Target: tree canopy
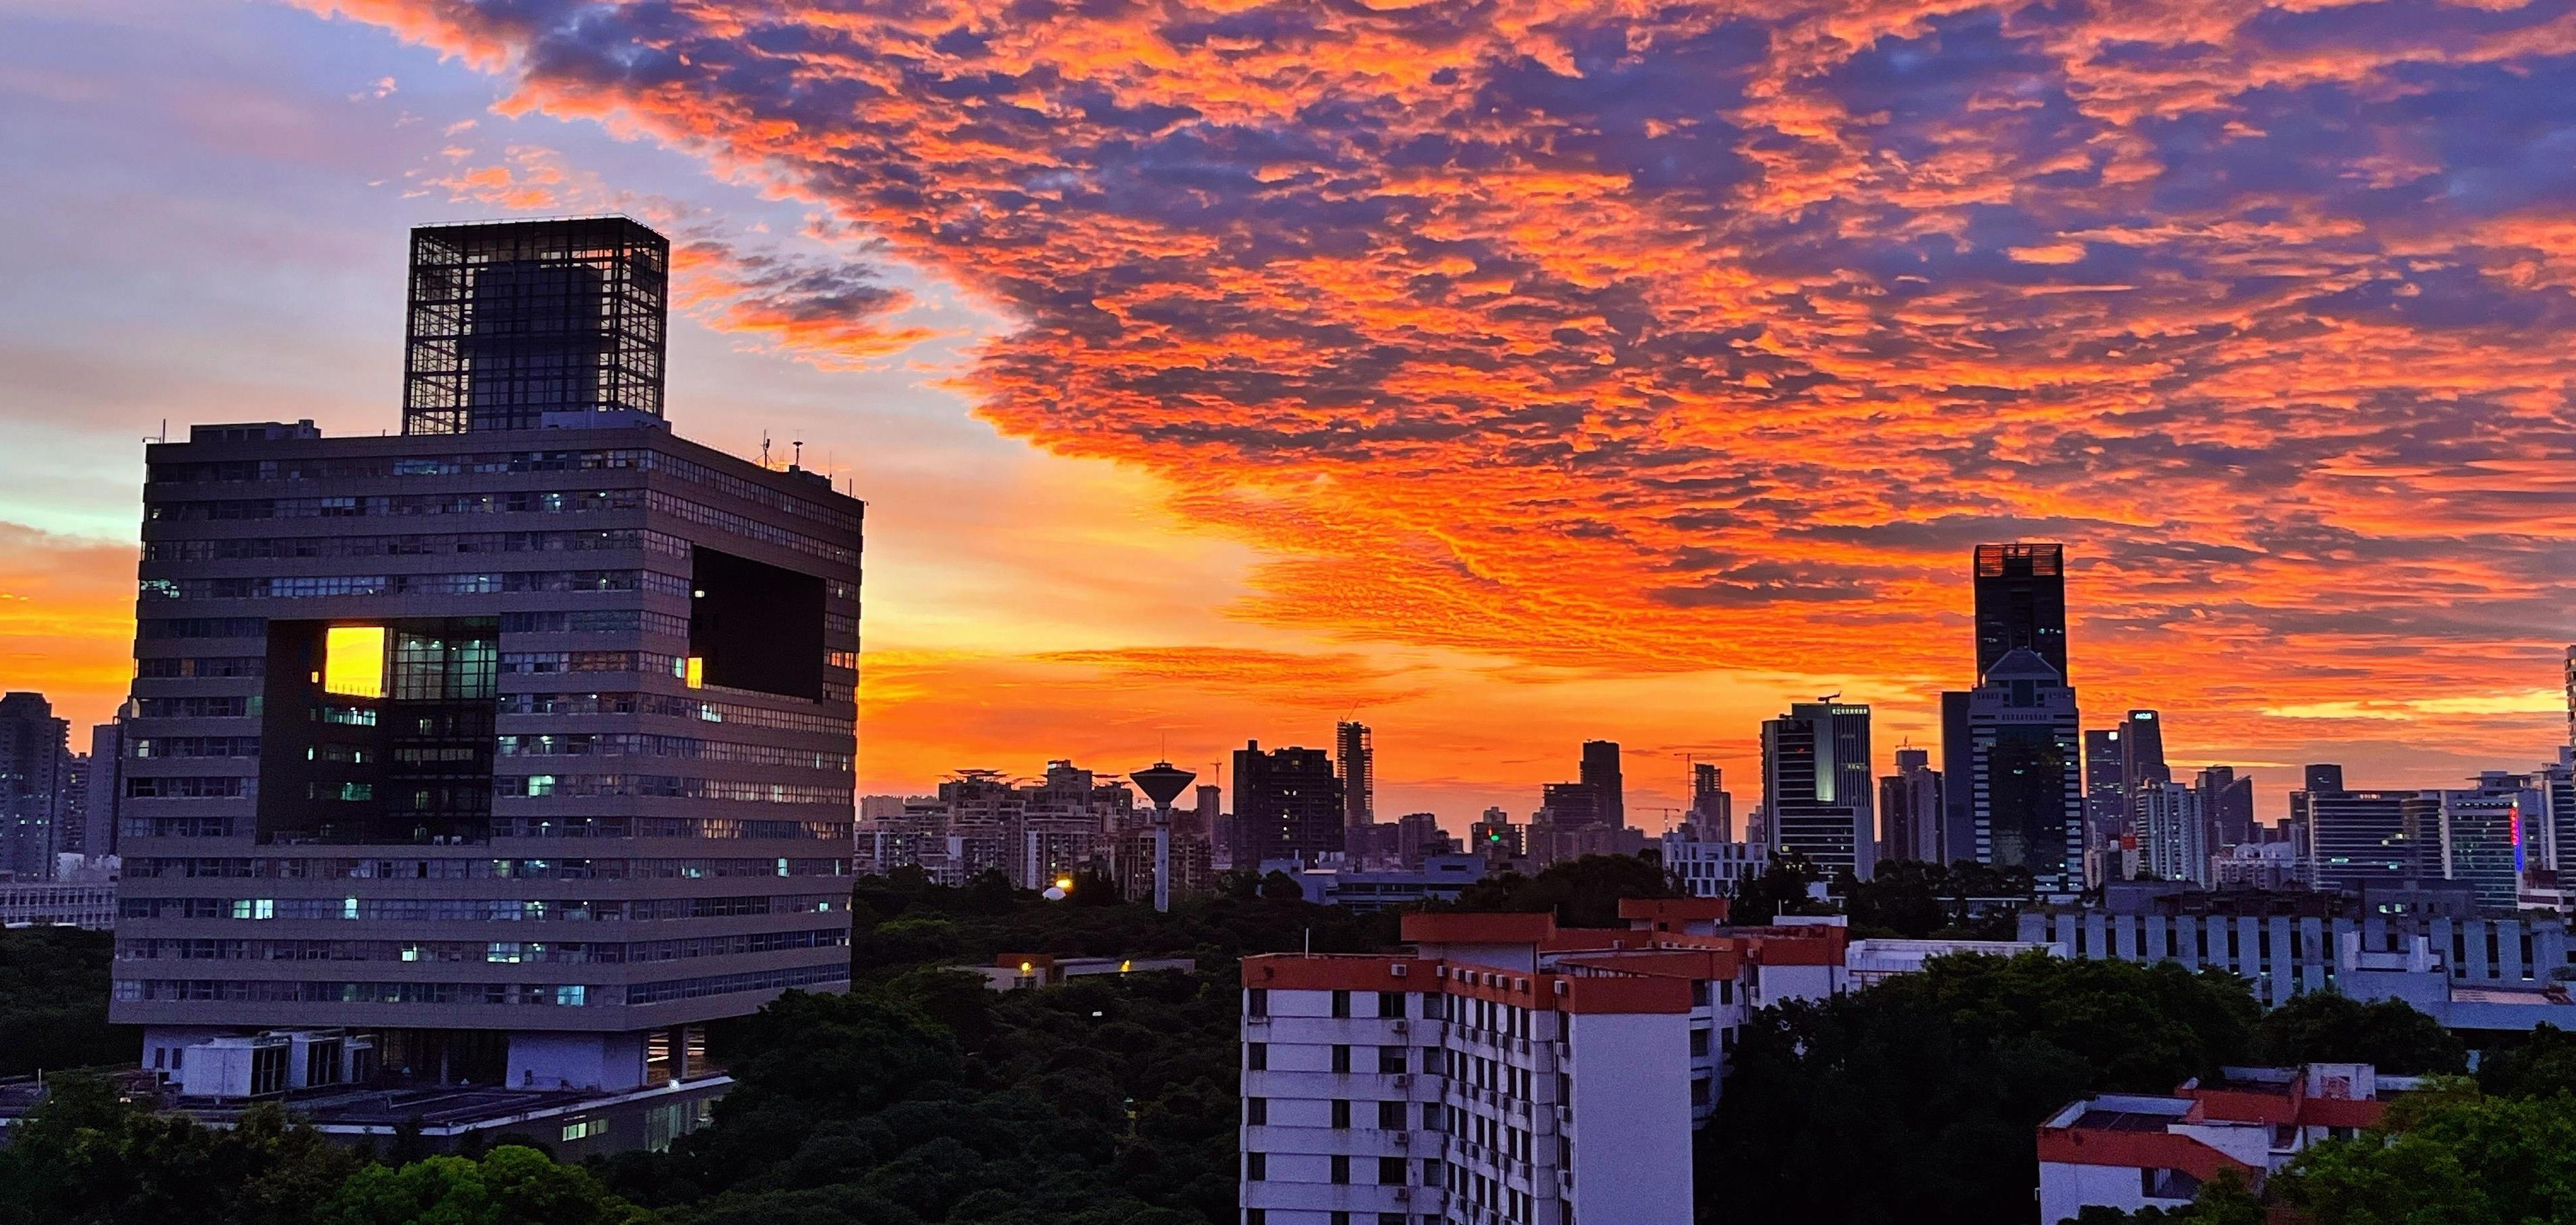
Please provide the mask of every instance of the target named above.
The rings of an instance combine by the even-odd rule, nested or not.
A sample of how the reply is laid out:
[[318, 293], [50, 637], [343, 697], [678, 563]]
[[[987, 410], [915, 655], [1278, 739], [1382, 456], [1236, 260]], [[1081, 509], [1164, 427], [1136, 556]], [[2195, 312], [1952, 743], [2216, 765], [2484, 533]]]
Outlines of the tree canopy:
[[2212, 1073], [2245, 1050], [2257, 1007], [2241, 980], [2221, 974], [2194, 974], [2175, 966], [2029, 956], [1949, 957], [1860, 993], [1765, 1008], [1741, 1029], [1719, 1107], [1697, 1143], [1701, 1198], [1710, 1219], [1808, 1220], [1867, 1225], [2020, 1220], [2030, 1212], [2036, 1122], [2066, 1103], [2096, 1091], [2165, 1091], [2189, 1076]]
[[0, 1077], [24, 1075], [38, 1071], [110, 1066], [131, 1061], [142, 1040], [139, 1029], [106, 1023], [113, 935], [68, 927], [50, 926], [0, 929], [0, 1037]]
[[2320, 1061], [2363, 1062], [2373, 1064], [2380, 1072], [2400, 1075], [2457, 1074], [2466, 1070], [2466, 1047], [2432, 1017], [2396, 999], [2362, 1003], [2334, 992], [2309, 992], [2296, 997], [2264, 1015], [2256, 1029], [2250, 1060], [2262, 1065], [2287, 1066]]

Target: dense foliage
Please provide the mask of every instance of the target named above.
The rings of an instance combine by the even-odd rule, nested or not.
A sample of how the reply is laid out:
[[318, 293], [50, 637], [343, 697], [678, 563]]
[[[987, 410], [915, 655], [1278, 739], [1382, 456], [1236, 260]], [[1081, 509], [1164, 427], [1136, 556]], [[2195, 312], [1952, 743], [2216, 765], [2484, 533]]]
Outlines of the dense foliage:
[[2212, 1073], [2247, 1049], [2257, 1007], [2240, 979], [2217, 974], [2195, 975], [2176, 966], [2054, 959], [2034, 954], [2015, 958], [1937, 958], [1922, 974], [1893, 979], [1865, 992], [1762, 1010], [1742, 1029], [1720, 1105], [1698, 1142], [1701, 1220], [1807, 1220], [1862, 1225], [2020, 1221], [2030, 1213], [2037, 1121], [2090, 1091], [2166, 1091], [2187, 1077]]
[[2400, 1075], [2457, 1074], [2466, 1069], [2466, 1047], [2435, 1019], [2399, 1000], [2384, 1000], [2365, 1004], [2334, 992], [2304, 993], [2264, 1015], [2257, 1029], [2248, 1062], [2268, 1067], [2326, 1061], [2368, 1062], [2381, 1072]]
[[1561, 926], [1577, 928], [1623, 928], [1628, 924], [1618, 916], [1618, 902], [1628, 899], [1676, 897], [1684, 892], [1652, 854], [1647, 856], [1591, 855], [1550, 865], [1532, 877], [1509, 871], [1467, 887], [1451, 908], [1462, 911], [1545, 912], [1553, 914]]
[[[1087, 876], [1059, 903], [994, 878], [943, 889], [914, 874], [864, 879], [854, 893], [853, 988], [845, 995], [790, 994], [759, 1014], [717, 1029], [717, 1053], [738, 1079], [707, 1127], [663, 1154], [635, 1153], [569, 1167], [528, 1146], [431, 1159], [411, 1143], [378, 1154], [339, 1148], [266, 1108], [221, 1131], [120, 1101], [106, 1081], [69, 1077], [0, 1151], [0, 1225], [644, 1225], [1214, 1225], [1235, 1219], [1237, 957], [1262, 951], [1368, 951], [1396, 941], [1397, 918], [1307, 905], [1287, 877], [1230, 876], [1219, 894], [1158, 915]], [[2225, 1062], [2367, 1059], [2390, 1071], [2456, 1072], [2459, 1044], [2411, 1009], [2312, 996], [2261, 1018], [2242, 981], [2218, 973], [2030, 956], [1948, 958], [1863, 993], [1759, 1011], [1742, 1031], [1717, 1116], [1699, 1138], [1700, 1218], [1851, 1223], [2012, 1221], [2029, 1215], [2036, 1120], [2090, 1091], [2161, 1091]], [[2453, 1099], [2412, 1108], [2431, 1125], [2319, 1153], [2263, 1190], [2328, 1225], [2576, 1218], [2557, 1205], [2576, 1087], [2576, 1037], [2546, 1028], [2480, 1069], [2489, 1100]], [[1476, 885], [1461, 908], [1549, 911], [1571, 926], [1615, 926], [1617, 901], [1676, 892], [1652, 858], [1594, 857]], [[1847, 898], [1857, 925], [1908, 933], [1974, 930], [1968, 902], [2012, 885], [1918, 865]], [[952, 968], [1026, 954], [1196, 957], [1197, 970], [1083, 978], [1059, 989], [997, 993]], [[32, 1015], [106, 972], [106, 941], [92, 937], [48, 967], [1, 982], [0, 1016]], [[1759, 916], [1811, 908], [1813, 869], [1791, 860], [1747, 890]], [[2263, 1212], [2246, 1187], [2217, 1182], [2182, 1217], [2206, 1225], [2254, 1225]], [[2394, 1179], [2429, 1188], [2400, 1215], [2371, 1215]], [[5, 972], [46, 945], [6, 945]], [[79, 933], [9, 933], [79, 944]]]
[[2266, 1204], [2284, 1209], [2303, 1225], [2478, 1225], [2576, 1221], [2576, 1098], [2557, 1091], [2545, 1097], [2483, 1095], [2465, 1090], [2411, 1095], [2393, 1102], [2386, 1123], [2349, 1140], [2328, 1140], [2302, 1154], [2264, 1185], [2259, 1199], [2234, 1181], [2210, 1183], [2190, 1204], [2172, 1211], [2148, 1207], [2133, 1214], [2091, 1207], [2071, 1220], [2078, 1225], [2262, 1225]]
[[66, 927], [0, 928], [0, 1037], [0, 1077], [24, 1075], [42, 1070], [105, 1066], [131, 1061], [141, 1042], [139, 1030], [106, 1024], [112, 935]]
[[[854, 988], [844, 996], [792, 995], [719, 1036], [738, 1085], [717, 1105], [714, 1123], [663, 1155], [627, 1154], [602, 1165], [612, 1185], [679, 1225], [963, 1225], [1206, 1225], [1235, 1217], [1238, 956], [1310, 947], [1319, 952], [1368, 951], [1396, 940], [1395, 916], [1360, 916], [1295, 900], [1294, 884], [1235, 877], [1219, 897], [1185, 902], [1168, 915], [1114, 900], [1105, 881], [1081, 879], [1065, 903], [1044, 903], [992, 877], [954, 890], [908, 875], [864, 881], [857, 892]], [[1109, 956], [1194, 955], [1199, 970], [1077, 979], [1056, 990], [997, 993], [943, 965], [982, 964], [1020, 953]]]
[[2033, 897], [2036, 883], [2027, 868], [2001, 868], [1964, 860], [1950, 866], [1915, 860], [1889, 860], [1878, 865], [1869, 881], [1856, 881], [1846, 869], [1839, 876], [1833, 891], [1842, 900], [1855, 936], [1934, 937], [2009, 941], [2016, 937], [2018, 903]]

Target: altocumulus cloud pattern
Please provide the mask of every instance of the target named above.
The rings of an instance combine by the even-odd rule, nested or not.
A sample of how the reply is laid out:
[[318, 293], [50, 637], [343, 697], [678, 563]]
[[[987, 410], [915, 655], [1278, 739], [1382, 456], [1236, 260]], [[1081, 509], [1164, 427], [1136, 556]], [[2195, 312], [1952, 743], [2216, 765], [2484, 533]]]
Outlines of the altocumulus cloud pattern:
[[[2500, 652], [2544, 689], [2576, 584], [2576, 412], [2568, 404], [2576, 256], [2576, 3], [2252, 2], [1655, 4], [815, 3], [307, 0], [308, 7], [386, 26], [511, 80], [512, 107], [620, 121], [818, 205], [1018, 319], [980, 352], [971, 383], [991, 421], [1048, 448], [1153, 467], [1193, 516], [1272, 549], [1251, 614], [1282, 624], [1592, 670], [1851, 667], [1958, 680], [1962, 557], [1979, 538], [2064, 538], [2084, 561], [2077, 683], [2163, 684], [2285, 712], [2362, 699], [2430, 713], [2485, 714]], [[859, 353], [886, 347], [870, 328], [821, 323]]]

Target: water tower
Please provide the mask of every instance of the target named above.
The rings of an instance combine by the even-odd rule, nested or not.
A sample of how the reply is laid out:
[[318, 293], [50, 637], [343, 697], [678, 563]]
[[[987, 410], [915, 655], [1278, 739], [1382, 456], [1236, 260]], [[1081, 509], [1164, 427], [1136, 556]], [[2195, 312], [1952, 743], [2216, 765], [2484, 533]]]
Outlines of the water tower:
[[1172, 803], [1195, 779], [1195, 772], [1175, 767], [1165, 760], [1147, 769], [1131, 772], [1128, 777], [1153, 803], [1152, 825], [1155, 845], [1155, 910], [1167, 913], [1170, 905], [1170, 850]]

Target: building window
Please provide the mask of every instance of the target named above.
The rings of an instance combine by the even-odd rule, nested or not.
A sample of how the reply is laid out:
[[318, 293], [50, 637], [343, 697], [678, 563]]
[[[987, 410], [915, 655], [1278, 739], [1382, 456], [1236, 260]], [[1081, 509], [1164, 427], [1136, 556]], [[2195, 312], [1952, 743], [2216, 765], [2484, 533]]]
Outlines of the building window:
[[1407, 1180], [1407, 1159], [1400, 1157], [1380, 1157], [1379, 1161], [1378, 1182], [1383, 1185], [1405, 1186]]
[[1350, 1157], [1346, 1155], [1335, 1155], [1330, 1158], [1330, 1181], [1337, 1185], [1347, 1184], [1351, 1181], [1350, 1166]]
[[1383, 1130], [1403, 1130], [1406, 1126], [1406, 1103], [1398, 1101], [1386, 1101], [1378, 1103], [1378, 1127]]
[[1256, 1017], [1268, 1017], [1268, 991], [1264, 988], [1252, 988], [1247, 990], [1246, 1015]]
[[606, 1134], [609, 1129], [609, 1121], [604, 1118], [593, 1118], [568, 1123], [561, 1128], [560, 1137], [561, 1142], [571, 1142], [594, 1136]]
[[1407, 1015], [1406, 998], [1403, 992], [1379, 992], [1378, 997], [1378, 1016], [1382, 1018], [1403, 1018]]
[[1246, 1047], [1247, 1069], [1253, 1071], [1267, 1071], [1267, 1047], [1265, 1043], [1247, 1043]]
[[1335, 1099], [1330, 1104], [1330, 1127], [1339, 1130], [1345, 1130], [1351, 1127], [1352, 1103], [1347, 1100]]
[[1247, 1181], [1264, 1181], [1266, 1177], [1266, 1154], [1258, 1151], [1245, 1153], [1245, 1177]]
[[1259, 1208], [1249, 1208], [1244, 1210], [1244, 1225], [1266, 1225], [1266, 1210]]
[[1378, 1071], [1382, 1074], [1401, 1074], [1407, 1071], [1407, 1056], [1408, 1048], [1401, 1046], [1387, 1046], [1379, 1048]]
[[1351, 1071], [1351, 1046], [1336, 1043], [1331, 1049], [1331, 1072], [1346, 1074]]
[[1245, 1099], [1245, 1121], [1248, 1126], [1263, 1126], [1267, 1124], [1267, 1099], [1262, 1097], [1250, 1097]]
[[1344, 990], [1336, 990], [1331, 993], [1331, 1016], [1335, 1018], [1347, 1018], [1351, 1017], [1351, 992]]
[[1705, 1029], [1692, 1029], [1689, 1036], [1689, 1053], [1694, 1056], [1706, 1056], [1710, 1051], [1710, 1031]]

